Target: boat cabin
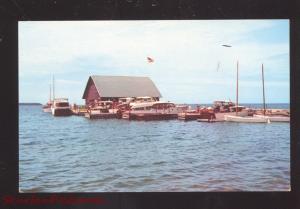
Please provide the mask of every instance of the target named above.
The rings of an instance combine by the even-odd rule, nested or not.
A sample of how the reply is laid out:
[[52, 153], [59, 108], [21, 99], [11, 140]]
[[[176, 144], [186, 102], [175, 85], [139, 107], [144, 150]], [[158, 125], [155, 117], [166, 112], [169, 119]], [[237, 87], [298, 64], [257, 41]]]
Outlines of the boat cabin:
[[219, 101], [214, 101], [213, 106], [213, 107], [216, 113], [217, 112], [230, 112], [230, 108], [236, 105], [234, 104], [236, 103], [234, 103], [230, 101], [218, 100]]
[[140, 103], [139, 105], [139, 103], [132, 106], [131, 109], [132, 110], [138, 111], [143, 110], [152, 110], [150, 109], [158, 110], [162, 110], [171, 108], [175, 108], [176, 107], [175, 104], [167, 102], [151, 102], [147, 103]]
[[131, 97], [127, 97], [125, 98], [119, 98], [119, 101], [118, 99], [119, 104], [128, 104], [134, 100], [135, 99]]
[[63, 98], [57, 98], [59, 99], [54, 99], [54, 102], [53, 103], [55, 107], [69, 107], [70, 106], [68, 100], [69, 99]]
[[143, 96], [145, 97], [136, 97], [134, 100], [135, 103], [141, 103], [150, 102], [154, 102], [157, 100], [152, 97], [148, 96]]
[[234, 107], [230, 107], [229, 110], [231, 112], [236, 112], [236, 108], [238, 112], [240, 112], [246, 109], [246, 107], [244, 106], [232, 106]]
[[94, 107], [94, 108], [107, 109], [112, 109], [113, 107], [113, 102], [111, 101], [96, 101]]

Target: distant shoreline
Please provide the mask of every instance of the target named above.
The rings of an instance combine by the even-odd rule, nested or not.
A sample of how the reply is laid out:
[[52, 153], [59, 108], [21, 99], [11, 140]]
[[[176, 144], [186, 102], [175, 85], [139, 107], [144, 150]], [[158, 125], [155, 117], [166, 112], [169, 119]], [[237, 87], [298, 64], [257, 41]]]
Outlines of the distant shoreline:
[[40, 103], [19, 103], [19, 105], [43, 105]]
[[[29, 102], [23, 102], [19, 103], [19, 105], [42, 105], [41, 103]], [[175, 104], [188, 105], [214, 105], [211, 103], [203, 103], [199, 104], [185, 103], [177, 103]], [[266, 105], [280, 105], [280, 104], [284, 105], [288, 105], [291, 103], [266, 103]], [[240, 103], [240, 105], [262, 105], [262, 103]]]

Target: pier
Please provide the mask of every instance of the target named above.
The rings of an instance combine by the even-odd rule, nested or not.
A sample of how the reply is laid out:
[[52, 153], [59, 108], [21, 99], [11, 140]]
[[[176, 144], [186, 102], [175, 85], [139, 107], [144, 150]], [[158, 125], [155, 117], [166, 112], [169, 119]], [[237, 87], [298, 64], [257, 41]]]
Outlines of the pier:
[[[288, 109], [266, 109], [265, 96], [263, 96], [263, 104], [262, 108], [253, 108], [239, 105], [238, 98], [235, 102], [223, 100], [215, 100], [212, 105], [204, 106], [197, 105], [193, 110], [190, 106], [177, 104], [167, 101], [159, 101], [162, 96], [157, 88], [150, 78], [146, 77], [124, 76], [103, 76], [93, 75], [89, 77], [82, 97], [85, 101], [85, 105], [79, 105], [73, 104], [70, 108], [72, 115], [83, 116], [89, 119], [116, 119], [139, 120], [165, 120], [176, 119], [184, 121], [215, 122], [221, 122], [225, 121], [238, 122], [289, 122], [290, 120], [290, 113]], [[47, 108], [51, 109], [51, 93]], [[237, 86], [237, 99], [238, 97], [238, 84]], [[262, 77], [263, 75], [263, 64], [262, 66]], [[238, 64], [237, 66], [237, 76], [238, 74]], [[262, 80], [264, 84], [264, 78]], [[237, 80], [238, 83], [238, 75]], [[54, 90], [54, 82], [53, 87]], [[263, 86], [264, 93], [264, 85]]]

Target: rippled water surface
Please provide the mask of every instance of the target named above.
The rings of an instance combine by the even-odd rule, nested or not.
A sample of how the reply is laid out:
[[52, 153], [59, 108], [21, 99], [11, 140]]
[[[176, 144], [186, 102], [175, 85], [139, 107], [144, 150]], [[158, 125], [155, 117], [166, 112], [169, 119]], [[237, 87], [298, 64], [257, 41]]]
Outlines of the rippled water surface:
[[131, 191], [238, 191], [242, 190], [253, 191], [287, 191], [290, 187], [290, 123], [257, 124], [219, 123], [202, 123], [194, 121], [188, 122], [174, 120], [170, 121], [130, 121], [114, 119], [100, 120], [90, 120], [83, 117], [74, 116], [66, 117], [54, 117], [50, 114], [42, 112], [41, 106], [35, 105], [20, 105], [19, 116], [19, 188], [25, 192], [88, 192]]

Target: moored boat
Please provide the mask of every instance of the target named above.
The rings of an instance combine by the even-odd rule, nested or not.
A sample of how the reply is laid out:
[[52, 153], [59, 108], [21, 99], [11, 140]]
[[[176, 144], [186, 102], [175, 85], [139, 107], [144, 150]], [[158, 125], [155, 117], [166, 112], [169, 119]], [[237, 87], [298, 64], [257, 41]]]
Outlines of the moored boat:
[[243, 106], [236, 106], [234, 102], [228, 101], [218, 100], [220, 101], [214, 101], [214, 103], [213, 108], [215, 113], [216, 121], [225, 121], [225, 116], [230, 115], [236, 116], [240, 116], [244, 117], [249, 115], [249, 109]]
[[68, 99], [64, 98], [57, 98], [56, 100], [55, 98], [51, 107], [51, 111], [53, 116], [68, 116], [72, 115], [72, 113], [71, 108], [69, 104]]
[[169, 102], [165, 102], [157, 101], [156, 102], [152, 102], [138, 103], [131, 105], [129, 110], [127, 110], [122, 113], [122, 117], [123, 119], [136, 120], [163, 120], [176, 119], [177, 117], [178, 111], [174, 103]]
[[269, 119], [271, 123], [272, 122], [290, 122], [290, 118], [289, 116], [273, 115], [254, 115], [254, 117], [258, 118], [262, 118]]
[[52, 113], [51, 112], [51, 107], [53, 102], [51, 98], [51, 86], [50, 84], [50, 89], [49, 100], [44, 106], [43, 104], [43, 108], [42, 106], [44, 112]]
[[262, 63], [262, 69], [261, 67], [262, 73], [262, 78], [263, 96], [263, 109], [259, 111], [256, 111], [257, 114], [252, 115], [256, 118], [266, 119], [267, 120], [273, 122], [290, 122], [289, 110], [276, 109], [278, 110], [267, 110], [266, 108], [265, 97], [264, 78], [264, 66]]
[[192, 120], [197, 120], [201, 121], [202, 119], [205, 120], [211, 120], [216, 118], [214, 113], [213, 108], [209, 107], [208, 108], [204, 107], [200, 108], [198, 105], [196, 110], [189, 110], [185, 112], [181, 113], [178, 113], [178, 119], [181, 120], [189, 121]]
[[148, 96], [145, 96], [141, 97], [137, 97], [130, 99], [128, 97], [127, 102], [129, 102], [129, 105], [132, 106], [137, 104], [146, 103], [156, 102], [156, 99], [152, 97]]
[[46, 105], [42, 105], [44, 106], [42, 107], [44, 112], [52, 113], [51, 112], [52, 101], [49, 101], [49, 103], [48, 101]]
[[231, 122], [235, 122], [250, 123], [270, 123], [270, 120], [267, 118], [254, 117], [248, 116], [242, 117], [242, 116], [226, 115], [225, 117], [225, 121]]

